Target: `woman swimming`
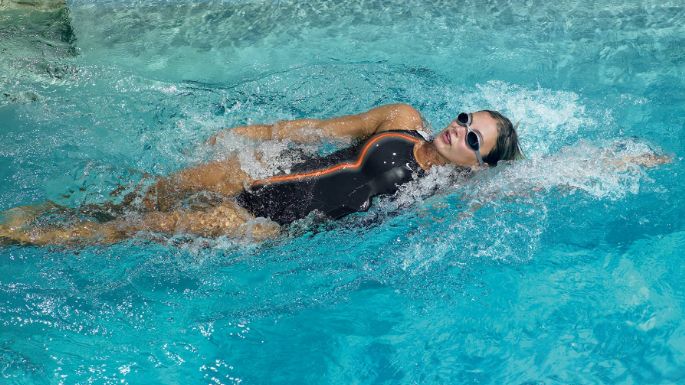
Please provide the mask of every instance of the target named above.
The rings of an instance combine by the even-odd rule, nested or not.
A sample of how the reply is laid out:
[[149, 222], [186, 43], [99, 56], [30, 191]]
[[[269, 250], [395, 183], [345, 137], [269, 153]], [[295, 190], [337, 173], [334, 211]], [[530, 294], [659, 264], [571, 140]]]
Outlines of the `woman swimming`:
[[[399, 185], [421, 176], [432, 167], [450, 164], [469, 170], [496, 165], [501, 160], [511, 160], [521, 156], [516, 131], [508, 119], [494, 111], [462, 113], [431, 141], [423, 135], [424, 124], [419, 113], [409, 105], [395, 104], [378, 107], [361, 114], [323, 120], [307, 119], [238, 127], [220, 132], [208, 140], [212, 145], [228, 132], [257, 140], [288, 139], [298, 142], [312, 142], [325, 138], [345, 138], [355, 140], [357, 144], [324, 157], [313, 157], [293, 166], [290, 173], [259, 179], [253, 178], [243, 170], [237, 156], [185, 169], [168, 177], [158, 179], [141, 194], [129, 193], [120, 204], [109, 203], [83, 206], [76, 209], [63, 208], [50, 202], [40, 205], [19, 207], [3, 212], [4, 223], [0, 225], [0, 241], [29, 244], [111, 243], [132, 236], [141, 231], [159, 232], [168, 234], [185, 233], [211, 237], [223, 235], [261, 239], [278, 235], [281, 226], [317, 211], [331, 218], [339, 218], [353, 212], [367, 210], [372, 196], [397, 192]], [[634, 165], [651, 167], [671, 161], [670, 157], [649, 152], [600, 156], [601, 163], [619, 172]], [[33, 223], [44, 214], [65, 213], [97, 218], [97, 221], [77, 219], [76, 224], [61, 226], [44, 226]], [[209, 195], [214, 199], [200, 207], [188, 207], [186, 200], [196, 195]]]
[[[242, 126], [220, 132], [208, 141], [212, 145], [227, 132], [258, 140], [289, 139], [298, 142], [312, 142], [322, 138], [343, 138], [355, 140], [357, 144], [324, 157], [312, 158], [294, 166], [291, 173], [253, 180], [241, 167], [237, 157], [195, 166], [158, 180], [143, 194], [129, 194], [121, 205], [107, 204], [97, 206], [95, 211], [110, 213], [105, 223], [88, 220], [64, 227], [30, 226], [30, 222], [48, 211], [60, 208], [53, 204], [21, 207], [5, 211], [5, 223], [0, 226], [0, 236], [15, 242], [31, 244], [110, 243], [131, 236], [140, 231], [193, 234], [212, 237], [217, 236], [264, 238], [278, 234], [280, 227], [317, 211], [331, 218], [339, 218], [350, 213], [368, 209], [372, 196], [395, 193], [400, 185], [421, 176], [432, 167], [449, 164], [474, 170], [521, 157], [517, 134], [510, 120], [494, 110], [462, 113], [431, 141], [423, 132], [424, 124], [418, 111], [405, 103], [380, 106], [360, 114], [323, 120], [307, 119], [279, 122], [274, 124]], [[181, 201], [198, 192], [207, 192], [221, 197], [208, 208], [190, 209], [181, 207]], [[136, 215], [120, 216], [134, 208], [135, 201], [139, 202]], [[92, 207], [83, 207], [80, 212], [92, 211]]]

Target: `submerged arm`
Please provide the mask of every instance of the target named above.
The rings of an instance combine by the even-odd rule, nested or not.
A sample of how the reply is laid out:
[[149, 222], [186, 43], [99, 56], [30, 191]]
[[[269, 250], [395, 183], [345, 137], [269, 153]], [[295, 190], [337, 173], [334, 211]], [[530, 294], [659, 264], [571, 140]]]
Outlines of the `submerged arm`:
[[640, 154], [638, 155], [627, 155], [617, 159], [612, 160], [608, 162], [610, 165], [615, 167], [619, 170], [625, 169], [631, 166], [640, 166], [652, 168], [662, 164], [671, 163], [673, 158], [667, 155], [649, 154]]
[[[503, 172], [499, 183], [485, 183], [464, 198], [469, 201], [467, 210], [460, 215], [469, 216], [491, 201], [530, 197], [538, 193], [552, 190], [562, 194], [568, 194], [574, 191], [583, 191], [595, 196], [604, 196], [608, 191], [616, 189], [616, 174], [632, 178], [640, 178], [645, 169], [654, 168], [674, 161], [671, 156], [658, 153], [646, 148], [630, 151], [620, 148], [612, 151], [586, 146], [571, 154], [565, 151], [563, 155], [555, 155], [534, 161], [516, 162], [505, 167], [513, 167], [512, 172]], [[528, 175], [521, 179], [518, 174]]]
[[288, 121], [280, 121], [273, 124], [262, 124], [243, 126], [223, 130], [209, 139], [208, 143], [214, 145], [217, 139], [229, 132], [253, 139], [260, 140], [276, 140], [289, 139], [300, 143], [313, 142], [322, 138], [345, 138], [350, 139], [367, 137], [379, 132], [391, 130], [414, 130], [423, 128], [421, 116], [414, 108], [406, 104], [391, 104], [374, 108], [366, 112], [354, 115], [350, 115], [328, 119], [303, 119]]
[[121, 217], [107, 222], [81, 221], [65, 227], [59, 226], [46, 227], [29, 225], [14, 227], [0, 223], [0, 243], [14, 243], [30, 245], [77, 245], [108, 244], [132, 237], [142, 230], [171, 235], [180, 233], [210, 237], [227, 236], [233, 238], [246, 238], [259, 241], [275, 237], [280, 233], [280, 225], [264, 218], [256, 219], [243, 208], [232, 202], [225, 202], [207, 210], [197, 211], [182, 209], [169, 212], [151, 212], [135, 218]]

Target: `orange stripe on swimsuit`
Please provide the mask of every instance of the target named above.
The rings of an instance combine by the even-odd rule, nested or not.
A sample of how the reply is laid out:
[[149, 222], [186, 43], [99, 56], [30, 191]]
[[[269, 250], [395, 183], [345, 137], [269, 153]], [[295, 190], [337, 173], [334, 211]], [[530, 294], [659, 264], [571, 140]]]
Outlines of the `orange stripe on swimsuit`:
[[306, 172], [284, 175], [270, 177], [252, 182], [251, 186], [256, 186], [291, 181], [299, 181], [310, 178], [318, 177], [342, 170], [353, 169], [357, 169], [361, 167], [369, 150], [373, 145], [386, 138], [391, 137], [403, 138], [415, 144], [422, 140], [407, 134], [396, 132], [384, 132], [374, 136], [365, 143], [357, 159], [354, 163], [350, 162], [343, 163], [323, 169]]
[[293, 166], [294, 173], [266, 178], [253, 182], [250, 189], [243, 192], [236, 197], [236, 202], [256, 216], [269, 218], [281, 224], [286, 224], [305, 217], [313, 211], [318, 211], [331, 218], [339, 218], [356, 211], [363, 211], [369, 208], [371, 197], [382, 194], [392, 194], [397, 191], [398, 186], [411, 180], [418, 175], [422, 175], [423, 171], [414, 158], [413, 146], [424, 140], [420, 134], [414, 131], [391, 131], [374, 135], [365, 142], [322, 157], [314, 158]]

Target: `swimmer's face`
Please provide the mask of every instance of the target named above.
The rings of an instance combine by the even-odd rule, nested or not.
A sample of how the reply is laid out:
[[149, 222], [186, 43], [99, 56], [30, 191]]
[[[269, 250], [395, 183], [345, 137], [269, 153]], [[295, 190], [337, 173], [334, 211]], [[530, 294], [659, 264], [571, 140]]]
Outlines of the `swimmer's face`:
[[[456, 165], [465, 167], [478, 166], [478, 161], [475, 153], [469, 146], [466, 141], [466, 135], [467, 131], [466, 127], [461, 126], [457, 123], [456, 118], [435, 138], [434, 143], [438, 153], [452, 163]], [[471, 129], [480, 134], [482, 140], [480, 150], [482, 157], [485, 157], [495, 146], [498, 134], [497, 121], [484, 111], [480, 111], [472, 113], [472, 118]]]

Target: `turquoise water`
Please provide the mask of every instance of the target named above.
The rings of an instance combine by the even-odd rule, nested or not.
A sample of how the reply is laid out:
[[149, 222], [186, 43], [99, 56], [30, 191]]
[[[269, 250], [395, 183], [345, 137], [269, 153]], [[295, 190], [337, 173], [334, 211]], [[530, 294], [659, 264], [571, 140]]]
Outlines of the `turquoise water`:
[[[371, 211], [334, 223], [294, 225], [283, 238], [265, 243], [179, 236], [153, 243], [144, 237], [112, 245], [78, 249], [0, 246], [0, 382], [12, 384], [303, 384], [672, 384], [685, 382], [684, 194], [685, 108], [685, 8], [681, 1], [599, 3], [588, 1], [539, 2], [355, 1], [269, 2], [245, 1], [153, 2], [70, 0], [68, 12], [0, 9], [0, 210], [50, 199], [67, 206], [106, 201], [117, 184], [140, 181], [144, 173], [161, 175], [239, 150], [244, 168], [254, 176], [289, 167], [288, 143], [250, 143], [232, 136], [212, 150], [202, 143], [221, 127], [280, 119], [333, 116], [361, 111], [386, 102], [408, 102], [418, 108], [437, 131], [461, 110], [499, 109], [517, 122], [527, 160], [485, 172], [465, 184], [444, 168], [403, 190], [396, 200], [378, 200]], [[612, 166], [612, 160], [650, 153], [671, 155], [673, 162], [654, 168]], [[269, 168], [254, 166], [252, 149], [265, 153]]]

